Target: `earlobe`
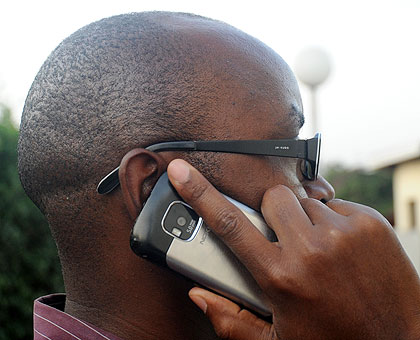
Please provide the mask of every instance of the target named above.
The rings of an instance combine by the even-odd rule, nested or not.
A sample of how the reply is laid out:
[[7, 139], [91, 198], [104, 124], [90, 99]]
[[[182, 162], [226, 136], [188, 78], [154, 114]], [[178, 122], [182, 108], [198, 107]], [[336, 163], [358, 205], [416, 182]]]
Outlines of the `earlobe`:
[[119, 170], [119, 179], [124, 200], [129, 213], [132, 219], [135, 220], [159, 177], [166, 170], [167, 162], [158, 154], [144, 149], [138, 148], [130, 151], [124, 156], [121, 162]]

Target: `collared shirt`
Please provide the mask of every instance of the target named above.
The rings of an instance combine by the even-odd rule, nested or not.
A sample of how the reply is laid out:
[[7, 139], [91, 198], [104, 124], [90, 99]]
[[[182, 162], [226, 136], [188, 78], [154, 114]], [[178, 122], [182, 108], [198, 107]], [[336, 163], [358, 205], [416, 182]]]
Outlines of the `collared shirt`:
[[64, 312], [65, 300], [65, 294], [54, 294], [38, 298], [34, 303], [34, 340], [76, 340], [121, 340], [121, 339], [90, 324], [84, 321], [78, 319]]

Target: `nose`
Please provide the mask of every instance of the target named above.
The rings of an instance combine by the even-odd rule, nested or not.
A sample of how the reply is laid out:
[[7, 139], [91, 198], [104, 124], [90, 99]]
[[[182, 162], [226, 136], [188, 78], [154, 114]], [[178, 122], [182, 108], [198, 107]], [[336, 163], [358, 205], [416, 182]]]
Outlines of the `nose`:
[[334, 189], [330, 183], [326, 179], [321, 176], [318, 176], [317, 180], [313, 181], [304, 181], [303, 186], [308, 196], [308, 197], [316, 199], [321, 201], [325, 203], [335, 198], [335, 193]]

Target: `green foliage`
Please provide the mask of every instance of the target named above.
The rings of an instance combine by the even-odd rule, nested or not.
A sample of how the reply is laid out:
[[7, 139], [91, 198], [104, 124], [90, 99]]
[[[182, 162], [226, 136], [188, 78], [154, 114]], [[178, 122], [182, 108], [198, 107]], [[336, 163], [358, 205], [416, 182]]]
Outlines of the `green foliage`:
[[336, 193], [336, 197], [339, 198], [363, 204], [372, 207], [377, 210], [383, 215], [393, 224], [393, 207], [392, 184], [392, 171], [389, 169], [385, 169], [374, 172], [368, 172], [364, 170], [349, 170], [339, 166], [330, 166], [326, 172], [325, 178], [334, 186]]
[[17, 171], [17, 156], [16, 151], [18, 136], [18, 131], [12, 122], [10, 110], [0, 104], [0, 339], [33, 339], [32, 320], [32, 312], [33, 300], [41, 295], [64, 290], [56, 248], [49, 231], [48, 226], [43, 216], [26, 195], [21, 186]]

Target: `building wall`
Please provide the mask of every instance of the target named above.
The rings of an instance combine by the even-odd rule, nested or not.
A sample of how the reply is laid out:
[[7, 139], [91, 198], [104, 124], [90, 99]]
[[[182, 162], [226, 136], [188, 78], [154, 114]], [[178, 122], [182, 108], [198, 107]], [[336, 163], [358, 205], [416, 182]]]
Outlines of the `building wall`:
[[398, 231], [403, 231], [416, 230], [420, 231], [420, 160], [418, 159], [397, 165], [394, 172], [393, 181], [394, 210], [395, 218], [395, 225]]
[[417, 231], [412, 230], [408, 231], [395, 232], [398, 236], [399, 240], [408, 256], [411, 261], [419, 274], [420, 274], [420, 233]]

